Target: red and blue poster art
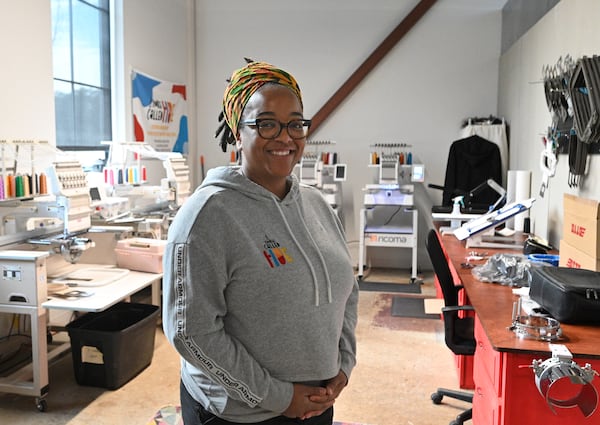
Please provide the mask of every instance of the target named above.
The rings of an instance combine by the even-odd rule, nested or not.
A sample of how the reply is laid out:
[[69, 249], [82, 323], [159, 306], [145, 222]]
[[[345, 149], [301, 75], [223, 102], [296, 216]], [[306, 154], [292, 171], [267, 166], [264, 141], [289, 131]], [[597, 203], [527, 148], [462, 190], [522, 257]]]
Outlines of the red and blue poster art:
[[159, 152], [178, 152], [187, 155], [188, 149], [188, 121], [186, 107], [186, 86], [160, 80], [141, 73], [137, 71], [132, 71], [132, 108], [134, 123], [134, 133], [135, 141], [144, 141]]

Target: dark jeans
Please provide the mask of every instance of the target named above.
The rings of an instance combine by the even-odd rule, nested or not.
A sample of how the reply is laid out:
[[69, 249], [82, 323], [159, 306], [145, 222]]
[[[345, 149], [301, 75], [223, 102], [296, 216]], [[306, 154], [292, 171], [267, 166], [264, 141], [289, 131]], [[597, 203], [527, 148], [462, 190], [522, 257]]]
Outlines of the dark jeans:
[[182, 382], [180, 382], [180, 389], [181, 411], [184, 425], [299, 425], [332, 425], [333, 419], [333, 406], [320, 415], [315, 417], [304, 420], [285, 417], [286, 416], [279, 416], [263, 421], [255, 423], [244, 423], [230, 422], [220, 418], [209, 412], [189, 394]]

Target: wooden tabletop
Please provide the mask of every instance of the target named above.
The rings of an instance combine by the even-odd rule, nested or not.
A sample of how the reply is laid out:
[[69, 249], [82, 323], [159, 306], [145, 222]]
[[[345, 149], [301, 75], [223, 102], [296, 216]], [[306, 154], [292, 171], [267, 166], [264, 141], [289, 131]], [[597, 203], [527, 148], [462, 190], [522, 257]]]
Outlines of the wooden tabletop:
[[[443, 235], [442, 241], [449, 258], [464, 286], [470, 302], [473, 306], [491, 344], [496, 351], [519, 352], [540, 354], [550, 352], [549, 343], [537, 340], [520, 338], [516, 336], [514, 332], [508, 329], [512, 322], [513, 304], [518, 300], [518, 296], [513, 294], [512, 288], [495, 283], [484, 283], [473, 277], [472, 270], [461, 266], [470, 251], [486, 252], [490, 255], [499, 252], [514, 254], [522, 254], [522, 250], [477, 248], [473, 249], [466, 249], [464, 241], [459, 241], [454, 235]], [[575, 357], [600, 358], [600, 326], [590, 326], [561, 324], [564, 337], [553, 343], [564, 344]], [[473, 264], [485, 264], [484, 259]]]

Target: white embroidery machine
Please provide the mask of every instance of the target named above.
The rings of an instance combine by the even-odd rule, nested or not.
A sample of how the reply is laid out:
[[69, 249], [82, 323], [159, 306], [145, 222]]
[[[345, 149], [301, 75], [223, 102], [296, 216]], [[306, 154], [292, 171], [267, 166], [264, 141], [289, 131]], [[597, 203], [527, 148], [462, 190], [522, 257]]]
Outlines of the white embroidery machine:
[[[336, 141], [320, 140], [310, 140], [306, 142], [307, 148], [304, 153], [299, 164], [294, 168], [297, 174], [301, 183], [316, 187], [321, 193], [327, 202], [334, 210], [343, 222], [342, 203], [342, 182], [346, 180], [347, 164], [342, 164], [337, 162], [337, 153], [329, 151], [325, 151], [321, 152], [321, 149], [326, 149], [331, 146], [335, 145]], [[307, 150], [312, 147], [312, 151]]]
[[[187, 199], [191, 193], [190, 170], [185, 157], [175, 152], [159, 152], [144, 142], [102, 142], [110, 146], [109, 156], [104, 172], [103, 188], [98, 188], [97, 211], [92, 217], [93, 225], [98, 226], [132, 226], [136, 236], [160, 239], [166, 232], [174, 213]], [[117, 201], [122, 199], [128, 200], [126, 205], [112, 203], [114, 208], [110, 208], [111, 200]], [[156, 169], [161, 163], [163, 171]], [[100, 213], [103, 207], [106, 214]]]
[[401, 164], [399, 153], [391, 152], [379, 156], [379, 163], [370, 165], [378, 168], [379, 176], [379, 184], [369, 184], [363, 189], [365, 193], [360, 218], [358, 278], [362, 279], [364, 270], [367, 247], [377, 247], [410, 248], [412, 253], [411, 270], [411, 283], [417, 280], [418, 228], [418, 213], [414, 200], [414, 182], [423, 182], [425, 172], [423, 164]]
[[[48, 350], [47, 332], [48, 312], [42, 305], [48, 299], [47, 278], [47, 258], [54, 253], [59, 253], [62, 259], [72, 263], [78, 260], [82, 252], [93, 246], [93, 241], [80, 236], [90, 228], [90, 200], [85, 175], [78, 162], [69, 161], [55, 163], [47, 170], [49, 194], [37, 191], [32, 195], [4, 198], [0, 202], [0, 300], [0, 318], [28, 316], [30, 321], [32, 363], [21, 367], [14, 366], [0, 375], [0, 391], [35, 396], [38, 409], [43, 411], [47, 407], [44, 398], [48, 391], [48, 360], [65, 351], [64, 344], [52, 350]], [[10, 351], [11, 339], [6, 337], [4, 349]]]
[[[0, 342], [0, 392], [34, 396], [38, 410], [46, 410], [45, 396], [48, 392], [48, 366], [50, 361], [70, 348], [70, 344], [65, 340], [48, 338], [53, 328], [49, 312], [101, 311], [152, 284], [152, 303], [160, 306], [160, 274], [139, 272], [116, 268], [94, 258], [95, 265], [78, 263], [96, 243], [84, 236], [91, 233], [91, 201], [86, 175], [78, 161], [62, 159], [45, 168], [47, 180], [40, 180], [35, 189], [20, 196], [9, 195], [0, 197], [0, 328], [10, 329], [14, 320], [24, 321], [27, 338], [27, 354], [31, 352], [31, 362], [22, 356], [23, 346], [17, 335], [11, 333]], [[2, 171], [17, 175], [16, 158], [12, 170], [4, 166], [6, 146], [0, 142]], [[41, 155], [40, 162], [62, 157], [60, 151], [51, 147], [53, 155]], [[18, 361], [6, 363], [2, 361], [16, 352], [19, 354]], [[116, 231], [110, 230], [104, 231], [123, 234], [125, 227], [120, 225]], [[35, 175], [33, 166], [26, 172]], [[57, 284], [49, 291], [49, 283]], [[65, 328], [59, 323], [59, 332]], [[75, 290], [80, 286], [84, 287], [82, 291]], [[80, 293], [76, 297], [72, 292]], [[41, 190], [45, 185], [48, 190]]]

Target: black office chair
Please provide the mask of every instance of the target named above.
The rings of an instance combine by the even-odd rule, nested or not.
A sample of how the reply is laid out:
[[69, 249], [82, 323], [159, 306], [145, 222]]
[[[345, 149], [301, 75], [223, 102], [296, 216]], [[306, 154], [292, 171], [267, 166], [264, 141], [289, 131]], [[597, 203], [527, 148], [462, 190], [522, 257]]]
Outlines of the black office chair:
[[[463, 285], [455, 285], [448, 263], [436, 229], [431, 229], [427, 235], [426, 246], [434, 271], [440, 285], [443, 294], [445, 305], [442, 309], [446, 345], [456, 355], [474, 355], [476, 344], [474, 336], [474, 316], [459, 317], [459, 311], [472, 311], [474, 307], [467, 305], [459, 305], [459, 291], [463, 289]], [[434, 404], [440, 404], [444, 396], [472, 403], [473, 396], [470, 392], [458, 391], [443, 388], [439, 388], [430, 396]], [[472, 418], [472, 409], [470, 408], [459, 414], [449, 425], [460, 425]]]

